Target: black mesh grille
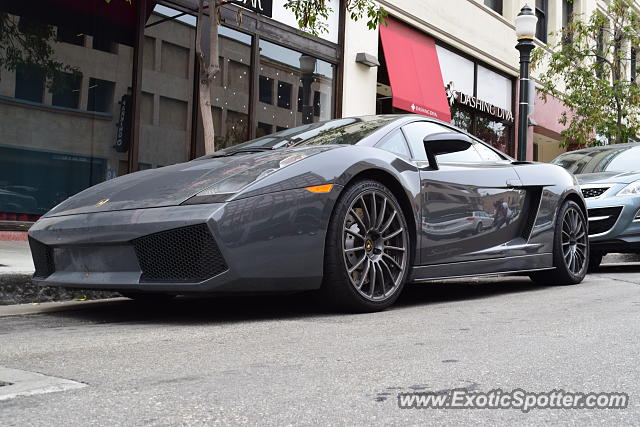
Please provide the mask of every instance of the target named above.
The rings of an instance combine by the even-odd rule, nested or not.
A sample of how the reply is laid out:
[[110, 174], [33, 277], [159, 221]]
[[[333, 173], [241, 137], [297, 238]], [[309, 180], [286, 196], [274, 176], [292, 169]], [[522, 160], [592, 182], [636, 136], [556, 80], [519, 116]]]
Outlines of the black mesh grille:
[[142, 272], [140, 282], [156, 282], [171, 281], [194, 282], [205, 280], [223, 272], [228, 269], [215, 241], [206, 224], [198, 224], [157, 233], [142, 237], [132, 241]]
[[34, 277], [46, 278], [55, 271], [55, 267], [53, 257], [53, 252], [52, 248], [30, 237], [29, 238], [29, 243], [35, 268]]
[[[615, 224], [623, 207], [610, 207], [608, 208], [594, 208], [588, 210], [589, 222], [589, 235], [601, 234], [610, 230]], [[592, 220], [599, 217], [605, 217], [601, 219]]]
[[601, 195], [606, 191], [607, 191], [609, 187], [600, 187], [598, 188], [584, 188], [581, 190], [584, 197], [586, 198], [590, 198], [597, 197]]

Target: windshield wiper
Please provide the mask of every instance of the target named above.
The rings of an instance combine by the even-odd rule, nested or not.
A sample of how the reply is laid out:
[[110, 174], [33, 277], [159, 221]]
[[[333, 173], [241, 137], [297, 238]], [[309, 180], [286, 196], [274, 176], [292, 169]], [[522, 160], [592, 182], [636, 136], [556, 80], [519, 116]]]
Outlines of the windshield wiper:
[[215, 158], [232, 156], [239, 153], [253, 153], [257, 152], [270, 151], [276, 148], [272, 147], [247, 147], [227, 152], [221, 153], [214, 153], [206, 158]]

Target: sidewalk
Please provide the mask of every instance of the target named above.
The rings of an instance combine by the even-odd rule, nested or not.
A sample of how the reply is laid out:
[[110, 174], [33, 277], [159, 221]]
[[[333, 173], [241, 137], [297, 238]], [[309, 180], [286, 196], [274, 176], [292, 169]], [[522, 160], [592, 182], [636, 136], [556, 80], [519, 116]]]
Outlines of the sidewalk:
[[25, 232], [0, 232], [0, 306], [4, 305], [58, 301], [67, 301], [77, 299], [99, 299], [116, 297], [120, 295], [113, 292], [76, 290], [54, 287], [39, 286], [32, 283], [31, 278], [35, 270]]
[[0, 275], [16, 274], [19, 275], [32, 275], [34, 271], [34, 267], [28, 243], [26, 240], [0, 240]]

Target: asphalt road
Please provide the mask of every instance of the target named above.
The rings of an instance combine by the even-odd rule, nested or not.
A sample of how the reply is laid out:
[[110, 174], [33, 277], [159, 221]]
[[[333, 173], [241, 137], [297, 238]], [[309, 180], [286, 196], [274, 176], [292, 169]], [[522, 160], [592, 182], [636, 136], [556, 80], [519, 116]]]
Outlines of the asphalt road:
[[[570, 287], [537, 287], [524, 278], [493, 278], [411, 285], [394, 309], [381, 313], [358, 315], [330, 314], [308, 296], [256, 297], [176, 301], [171, 304], [144, 309], [127, 300], [93, 304], [82, 310], [0, 317], [0, 367], [30, 371], [85, 383], [87, 387], [0, 401], [0, 426], [43, 425], [201, 425], [224, 424], [278, 425], [479, 424], [526, 425], [552, 424], [640, 424], [640, 341], [640, 264], [608, 266], [579, 285]], [[398, 392], [447, 390], [461, 387], [482, 391], [520, 388], [531, 391], [622, 391], [630, 394], [630, 407], [619, 410], [580, 410], [536, 409], [525, 414], [518, 410], [458, 409], [398, 409]]]

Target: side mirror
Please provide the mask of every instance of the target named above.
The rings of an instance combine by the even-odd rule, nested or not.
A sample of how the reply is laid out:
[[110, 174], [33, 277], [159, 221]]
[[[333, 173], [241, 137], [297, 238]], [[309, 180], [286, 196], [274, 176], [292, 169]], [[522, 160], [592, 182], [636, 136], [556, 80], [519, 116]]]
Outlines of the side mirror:
[[441, 133], [437, 133], [426, 136], [423, 141], [429, 164], [432, 169], [438, 169], [438, 165], [435, 157], [438, 155], [463, 151], [467, 150], [472, 144], [471, 138], [464, 134], [453, 132], [443, 132]]

